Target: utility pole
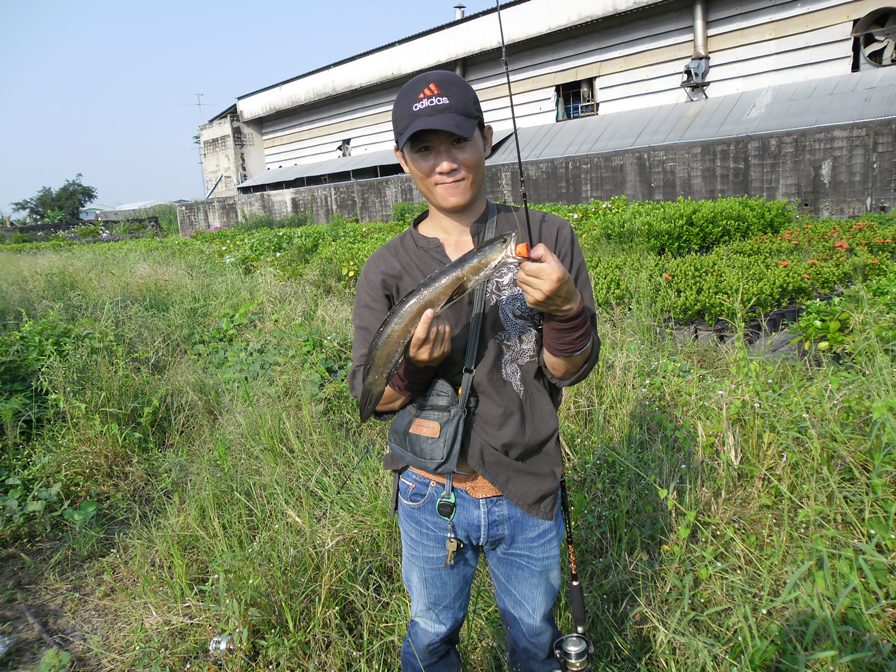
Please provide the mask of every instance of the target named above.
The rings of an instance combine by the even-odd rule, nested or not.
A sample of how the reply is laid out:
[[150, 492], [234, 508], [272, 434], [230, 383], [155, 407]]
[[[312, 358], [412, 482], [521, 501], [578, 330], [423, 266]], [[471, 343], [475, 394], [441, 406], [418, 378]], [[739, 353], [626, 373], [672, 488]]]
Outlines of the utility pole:
[[[202, 186], [202, 195], [205, 196], [206, 192], [206, 187], [204, 169], [203, 159], [201, 138], [199, 134], [196, 135], [196, 141], [199, 148], [199, 162], [201, 174]], [[205, 94], [201, 93], [196, 93], [197, 102], [196, 104], [198, 108], [201, 123], [205, 123], [205, 118], [203, 114], [201, 98]]]
[[202, 108], [201, 97], [205, 95], [202, 93], [196, 93], [197, 101], [197, 105], [199, 112], [200, 119], [204, 121], [204, 116], [202, 110]]

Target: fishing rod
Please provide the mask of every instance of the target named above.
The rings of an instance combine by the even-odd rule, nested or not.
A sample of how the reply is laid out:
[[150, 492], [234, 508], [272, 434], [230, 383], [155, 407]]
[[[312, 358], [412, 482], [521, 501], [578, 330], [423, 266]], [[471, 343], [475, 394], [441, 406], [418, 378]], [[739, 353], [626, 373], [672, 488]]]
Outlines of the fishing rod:
[[[563, 512], [570, 576], [567, 595], [571, 614], [576, 632], [559, 637], [554, 644], [554, 654], [564, 671], [587, 672], [592, 670], [593, 645], [586, 635], [586, 618], [584, 592], [578, 576], [566, 479], [562, 478], [560, 484], [561, 503]], [[526, 223], [529, 245], [534, 246], [535, 242], [532, 236], [527, 197], [518, 132], [514, 109], [511, 83], [500, 6], [500, 0], [496, 0], [496, 11], [498, 19], [501, 43], [501, 58], [506, 78], [517, 158], [521, 194]]]
[[529, 246], [534, 248], [535, 242], [533, 239], [529, 213], [527, 192], [526, 188], [518, 134], [518, 130], [515, 115], [510, 75], [506, 51], [506, 46], [501, 17], [500, 4], [500, 0], [496, 0], [496, 6], [501, 43], [501, 59], [506, 77], [514, 140], [516, 149], [520, 187], [528, 238]]
[[570, 574], [570, 582], [568, 586], [568, 602], [576, 632], [559, 637], [554, 644], [554, 654], [565, 670], [588, 671], [592, 669], [591, 662], [593, 646], [585, 634], [586, 620], [584, 592], [579, 580], [573, 540], [571, 519], [566, 479], [562, 478], [560, 483], [561, 501], [563, 509]]

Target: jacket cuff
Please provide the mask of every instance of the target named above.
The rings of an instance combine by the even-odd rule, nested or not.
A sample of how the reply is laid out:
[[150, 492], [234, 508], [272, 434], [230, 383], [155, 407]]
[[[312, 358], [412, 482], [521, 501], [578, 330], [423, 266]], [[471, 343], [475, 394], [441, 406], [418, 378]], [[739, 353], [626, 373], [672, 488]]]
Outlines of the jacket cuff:
[[422, 367], [415, 364], [405, 357], [395, 375], [389, 382], [389, 386], [403, 396], [413, 398], [419, 396], [425, 392], [436, 372], [436, 367]]
[[583, 301], [578, 309], [568, 316], [561, 317], [548, 314], [544, 314], [543, 333], [543, 347], [554, 356], [564, 358], [574, 356], [584, 351], [592, 341], [592, 326]]

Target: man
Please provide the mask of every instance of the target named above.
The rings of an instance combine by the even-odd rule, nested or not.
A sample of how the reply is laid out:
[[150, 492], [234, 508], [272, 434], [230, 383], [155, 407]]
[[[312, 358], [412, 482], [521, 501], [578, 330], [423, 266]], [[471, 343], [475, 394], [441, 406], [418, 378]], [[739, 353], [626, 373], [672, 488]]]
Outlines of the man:
[[[533, 211], [531, 260], [505, 267], [488, 281], [473, 389], [479, 400], [453, 481], [456, 494], [455, 517], [448, 532], [434, 505], [446, 487], [444, 478], [409, 468], [388, 454], [385, 466], [398, 474], [396, 503], [402, 540], [403, 579], [411, 600], [411, 621], [401, 649], [402, 670], [459, 670], [458, 635], [466, 614], [474, 572], [480, 553], [485, 555], [505, 629], [511, 670], [555, 670], [552, 646], [558, 634], [552, 611], [561, 582], [560, 557], [563, 528], [557, 492], [562, 471], [557, 412], [563, 387], [583, 380], [594, 366], [599, 351], [592, 292], [579, 244], [566, 220]], [[353, 321], [355, 330], [350, 384], [354, 395], [360, 396], [363, 364], [372, 339], [390, 308], [429, 275], [482, 243], [489, 208], [485, 188], [485, 160], [491, 149], [493, 129], [485, 124], [480, 103], [470, 84], [450, 71], [431, 71], [412, 78], [397, 94], [392, 113], [396, 157], [430, 207], [408, 229], [378, 250], [365, 264], [358, 282]], [[425, 390], [436, 374], [459, 386], [473, 301], [471, 293], [438, 316], [427, 310], [411, 339], [403, 364], [386, 389], [376, 409], [382, 416], [396, 411]], [[497, 206], [496, 234], [525, 229], [523, 212], [508, 206]], [[446, 537], [457, 534], [458, 550], [447, 558]]]

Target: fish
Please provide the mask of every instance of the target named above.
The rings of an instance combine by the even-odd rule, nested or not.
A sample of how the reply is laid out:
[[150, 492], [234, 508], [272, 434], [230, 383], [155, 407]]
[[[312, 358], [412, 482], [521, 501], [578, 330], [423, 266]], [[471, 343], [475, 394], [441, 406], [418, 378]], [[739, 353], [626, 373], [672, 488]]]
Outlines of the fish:
[[362, 371], [363, 386], [360, 398], [360, 416], [362, 424], [373, 415], [389, 380], [395, 375], [405, 355], [407, 346], [425, 311], [432, 308], [438, 314], [463, 297], [505, 265], [522, 260], [516, 241], [516, 232], [508, 232], [488, 240], [429, 276], [394, 305], [387, 315], [372, 341]]

